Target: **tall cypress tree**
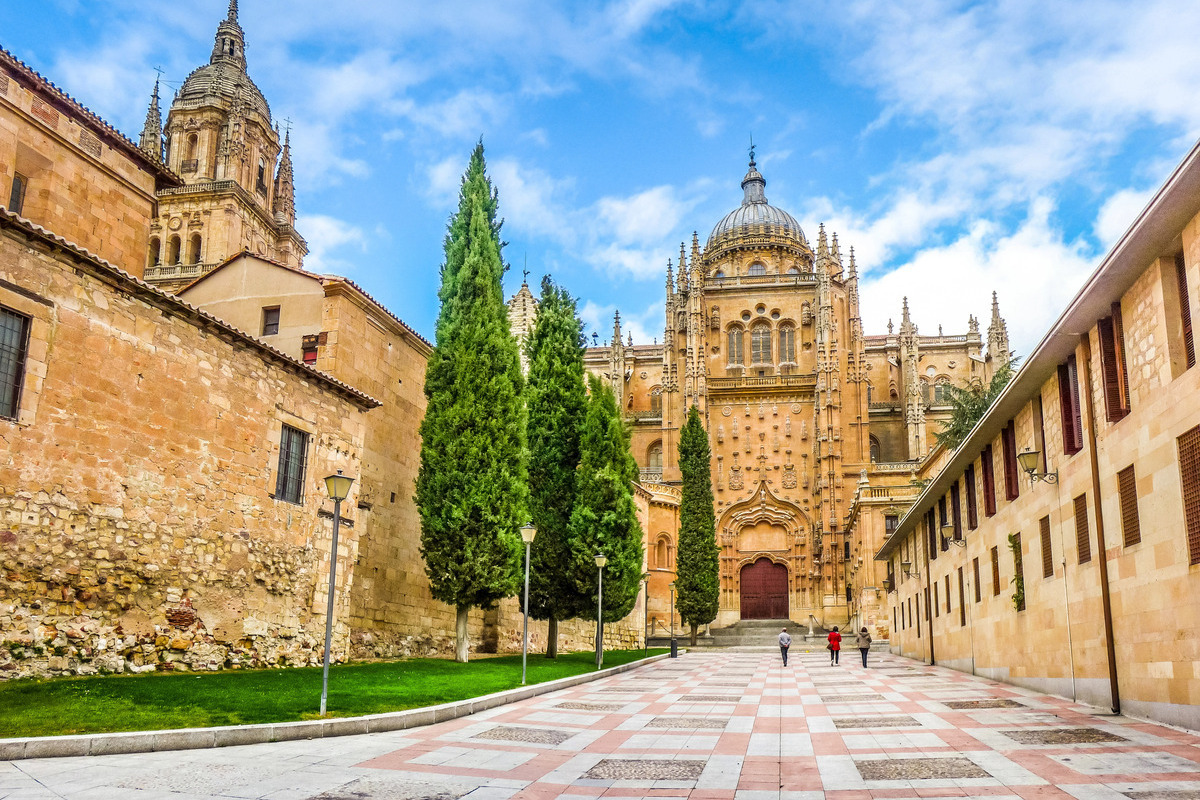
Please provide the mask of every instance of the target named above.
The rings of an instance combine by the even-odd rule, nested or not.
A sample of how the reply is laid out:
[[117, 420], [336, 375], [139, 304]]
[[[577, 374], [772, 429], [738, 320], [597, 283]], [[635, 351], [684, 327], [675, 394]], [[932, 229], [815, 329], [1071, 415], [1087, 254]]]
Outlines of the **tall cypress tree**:
[[530, 512], [538, 533], [531, 547], [530, 608], [532, 617], [549, 620], [546, 657], [553, 658], [557, 655], [557, 621], [575, 617], [584, 609], [571, 574], [565, 567], [570, 562], [569, 525], [576, 497], [576, 478], [580, 457], [580, 439], [586, 407], [583, 360], [583, 324], [576, 313], [576, 301], [547, 276], [543, 278], [537, 319], [527, 347], [530, 368], [526, 390], [528, 421]]
[[595, 376], [589, 375], [587, 409], [581, 439], [581, 455], [576, 482], [576, 500], [570, 521], [571, 571], [579, 597], [587, 598], [578, 615], [586, 619], [596, 619], [598, 572], [594, 560], [596, 554], [603, 553], [608, 559], [604, 572], [603, 599], [603, 619], [611, 622], [623, 618], [632, 610], [640, 589], [643, 560], [643, 537], [633, 497], [633, 486], [639, 471], [629, 449], [629, 432], [620, 416], [613, 392]]
[[456, 607], [456, 660], [466, 662], [468, 653], [467, 620], [470, 607], [486, 607], [518, 590], [521, 549], [518, 527], [526, 521], [525, 418], [517, 344], [510, 334], [501, 284], [503, 270], [496, 194], [486, 173], [482, 142], [474, 150], [462, 182], [458, 211], [448, 224], [435, 346], [427, 365], [425, 387], [427, 410], [421, 424], [422, 450], [415, 497], [421, 516], [421, 551], [434, 598]]
[[682, 622], [690, 627], [691, 644], [696, 646], [698, 627], [714, 620], [718, 612], [719, 592], [719, 551], [715, 541], [714, 501], [711, 484], [711, 454], [707, 434], [703, 427], [698, 408], [693, 405], [680, 432], [679, 453], [682, 482], [679, 537], [677, 552], [677, 606]]

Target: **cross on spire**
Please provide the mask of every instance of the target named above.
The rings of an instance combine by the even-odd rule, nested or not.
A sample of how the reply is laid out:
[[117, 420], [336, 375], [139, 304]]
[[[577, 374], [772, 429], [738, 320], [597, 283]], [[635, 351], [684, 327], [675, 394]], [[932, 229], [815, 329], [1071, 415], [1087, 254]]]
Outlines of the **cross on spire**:
[[750, 163], [752, 166], [755, 165], [755, 151], [756, 147], [753, 141], [752, 133], [750, 136], [749, 157]]

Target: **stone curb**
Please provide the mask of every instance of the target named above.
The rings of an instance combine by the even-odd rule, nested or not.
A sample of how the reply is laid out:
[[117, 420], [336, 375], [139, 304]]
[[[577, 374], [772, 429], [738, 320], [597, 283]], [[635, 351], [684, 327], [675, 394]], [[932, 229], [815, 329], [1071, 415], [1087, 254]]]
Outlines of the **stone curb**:
[[91, 756], [195, 749], [384, 732], [418, 727], [470, 715], [477, 712], [625, 672], [670, 657], [666, 653], [602, 670], [445, 704], [367, 716], [238, 726], [65, 736], [0, 739], [0, 762], [34, 758]]

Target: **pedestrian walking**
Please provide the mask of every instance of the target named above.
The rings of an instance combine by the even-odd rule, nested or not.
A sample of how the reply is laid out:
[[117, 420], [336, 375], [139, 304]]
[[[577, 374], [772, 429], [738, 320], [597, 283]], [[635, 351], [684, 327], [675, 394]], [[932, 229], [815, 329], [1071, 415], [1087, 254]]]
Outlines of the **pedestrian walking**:
[[831, 666], [839, 664], [839, 657], [840, 645], [842, 637], [837, 626], [834, 626], [827, 638], [829, 643], [827, 647], [830, 651], [831, 657]]
[[868, 632], [867, 628], [863, 627], [856, 638], [856, 645], [860, 651], [862, 658], [863, 667], [867, 668], [867, 658], [872, 639]]
[[778, 638], [784, 667], [787, 666], [788, 652], [791, 642], [791, 637], [785, 626]]

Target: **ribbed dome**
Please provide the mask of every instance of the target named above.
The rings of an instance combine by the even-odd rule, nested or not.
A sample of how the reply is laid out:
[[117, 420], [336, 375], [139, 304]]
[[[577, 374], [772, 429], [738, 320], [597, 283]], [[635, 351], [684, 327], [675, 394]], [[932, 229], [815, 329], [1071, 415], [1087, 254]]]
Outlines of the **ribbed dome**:
[[751, 157], [748, 171], [741, 184], [744, 191], [743, 205], [730, 212], [717, 223], [708, 240], [707, 249], [733, 244], [744, 235], [761, 235], [765, 233], [790, 239], [799, 244], [807, 244], [801, 226], [789, 213], [769, 204], [765, 196], [765, 179], [757, 170], [755, 162]]
[[239, 94], [243, 95], [252, 108], [262, 115], [269, 124], [271, 118], [269, 106], [263, 94], [245, 72], [232, 65], [218, 61], [199, 67], [188, 76], [178, 93], [177, 99], [184, 102], [200, 101], [206, 98], [217, 97], [232, 100]]

